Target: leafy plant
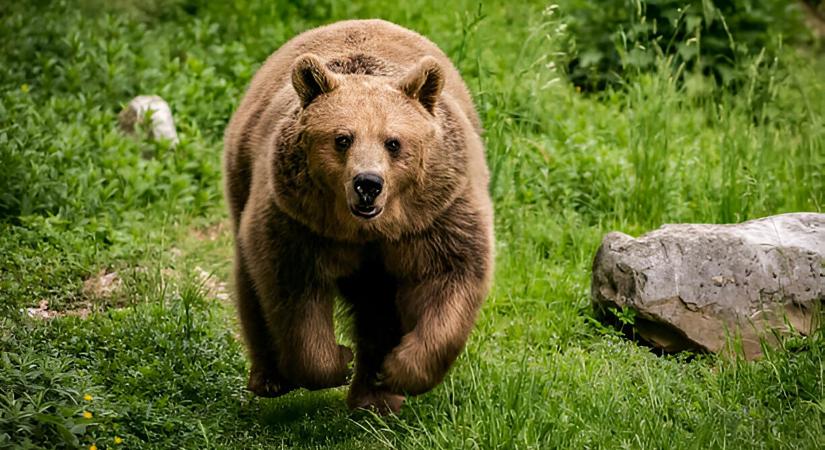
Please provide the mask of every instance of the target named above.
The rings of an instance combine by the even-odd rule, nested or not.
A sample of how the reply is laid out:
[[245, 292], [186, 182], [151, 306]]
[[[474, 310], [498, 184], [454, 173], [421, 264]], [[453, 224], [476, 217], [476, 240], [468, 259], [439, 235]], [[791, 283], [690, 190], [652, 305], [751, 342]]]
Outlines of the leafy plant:
[[570, 26], [575, 43], [574, 56], [568, 63], [569, 77], [573, 83], [585, 90], [599, 90], [622, 83], [625, 75], [655, 70], [659, 57], [665, 57], [674, 70], [682, 68], [681, 75], [698, 74], [710, 77], [716, 84], [726, 86], [744, 81], [739, 67], [746, 64], [764, 48], [768, 50], [768, 62], [781, 50], [781, 44], [789, 40], [800, 42], [810, 38], [801, 32], [804, 28], [797, 5], [783, 0], [756, 1], [750, 0], [623, 0], [618, 2], [608, 1], [581, 2], [570, 8]]

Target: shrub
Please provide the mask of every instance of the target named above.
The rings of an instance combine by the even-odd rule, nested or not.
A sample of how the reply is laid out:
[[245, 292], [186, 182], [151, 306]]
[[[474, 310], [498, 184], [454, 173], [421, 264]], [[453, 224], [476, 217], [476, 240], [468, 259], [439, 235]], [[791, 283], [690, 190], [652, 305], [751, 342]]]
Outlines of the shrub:
[[590, 2], [580, 2], [568, 11], [574, 43], [568, 67], [570, 80], [584, 90], [599, 90], [620, 83], [627, 73], [655, 70], [657, 56], [665, 56], [674, 68], [684, 68], [684, 73], [698, 73], [712, 78], [717, 85], [731, 86], [742, 80], [736, 67], [765, 48], [771, 55], [776, 53], [784, 40], [806, 41], [809, 37], [802, 23], [800, 11], [796, 3], [781, 0], [626, 0], [617, 2], [601, 0]]

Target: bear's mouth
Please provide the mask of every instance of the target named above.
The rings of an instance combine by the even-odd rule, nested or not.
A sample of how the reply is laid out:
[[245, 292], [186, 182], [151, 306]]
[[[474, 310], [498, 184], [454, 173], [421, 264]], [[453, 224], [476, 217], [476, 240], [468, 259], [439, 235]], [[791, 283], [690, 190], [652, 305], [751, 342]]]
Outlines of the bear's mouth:
[[360, 218], [368, 220], [373, 219], [382, 213], [382, 208], [374, 205], [354, 205], [350, 208], [353, 215]]

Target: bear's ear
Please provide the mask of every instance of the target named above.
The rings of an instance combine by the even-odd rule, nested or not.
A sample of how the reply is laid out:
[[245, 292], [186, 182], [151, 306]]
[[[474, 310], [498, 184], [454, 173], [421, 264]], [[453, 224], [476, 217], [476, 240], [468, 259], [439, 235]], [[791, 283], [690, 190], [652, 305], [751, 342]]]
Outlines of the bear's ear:
[[401, 79], [397, 86], [401, 91], [411, 98], [417, 100], [432, 114], [444, 84], [444, 74], [436, 59], [430, 56], [425, 56]]
[[317, 56], [308, 53], [299, 57], [293, 65], [292, 70], [292, 84], [302, 103], [302, 107], [307, 107], [317, 96], [333, 91], [338, 85], [338, 81], [336, 76], [327, 69]]

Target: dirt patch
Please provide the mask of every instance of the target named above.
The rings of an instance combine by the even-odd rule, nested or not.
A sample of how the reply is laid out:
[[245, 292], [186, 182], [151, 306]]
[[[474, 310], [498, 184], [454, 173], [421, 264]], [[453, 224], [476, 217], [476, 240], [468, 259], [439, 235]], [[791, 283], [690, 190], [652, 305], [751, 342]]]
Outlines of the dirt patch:
[[103, 299], [111, 297], [122, 285], [122, 281], [116, 272], [109, 272], [105, 270], [102, 270], [96, 275], [84, 281], [83, 294], [88, 298], [94, 298]]
[[37, 307], [31, 308], [26, 308], [26, 312], [29, 317], [38, 319], [47, 320], [57, 317], [72, 316], [86, 319], [91, 312], [91, 305], [85, 301], [79, 308], [68, 310], [53, 310], [49, 309], [49, 301], [44, 299], [39, 302]]
[[819, 38], [825, 37], [825, 2], [817, 0], [803, 0], [799, 2], [804, 15], [804, 19], [806, 24], [813, 33]]
[[227, 228], [227, 224], [226, 221], [222, 221], [207, 227], [203, 228], [195, 228], [193, 231], [195, 238], [202, 241], [214, 241], [220, 238]]
[[110, 272], [104, 269], [84, 281], [82, 291], [84, 301], [74, 302], [67, 307], [71, 309], [67, 309], [65, 304], [62, 308], [52, 309], [48, 300], [44, 299], [39, 301], [37, 307], [24, 308], [28, 317], [44, 320], [69, 316], [74, 317], [87, 318], [95, 308], [94, 303], [98, 300], [110, 300], [122, 287], [123, 283], [117, 272]]
[[195, 271], [196, 275], [204, 288], [206, 295], [213, 297], [221, 301], [229, 301], [230, 298], [227, 283], [220, 280], [200, 266], [196, 266]]
[[[124, 282], [119, 273], [114, 271], [108, 271], [104, 269], [84, 281], [82, 291], [84, 301], [72, 304], [69, 309], [60, 308], [51, 310], [48, 299], [41, 299], [36, 307], [31, 307], [23, 309], [28, 317], [43, 320], [48, 320], [58, 317], [64, 317], [68, 316], [86, 318], [95, 310], [101, 308], [116, 308], [123, 305], [108, 304], [120, 294], [128, 295], [129, 287], [124, 286]], [[205, 296], [223, 302], [230, 301], [228, 284], [200, 266], [195, 266], [194, 271], [194, 276], [201, 285]], [[161, 269], [158, 283], [165, 284], [171, 279], [180, 279], [180, 273], [169, 267]], [[150, 271], [142, 266], [131, 269], [125, 269], [125, 276], [129, 281], [131, 272], [138, 274], [145, 274]]]

